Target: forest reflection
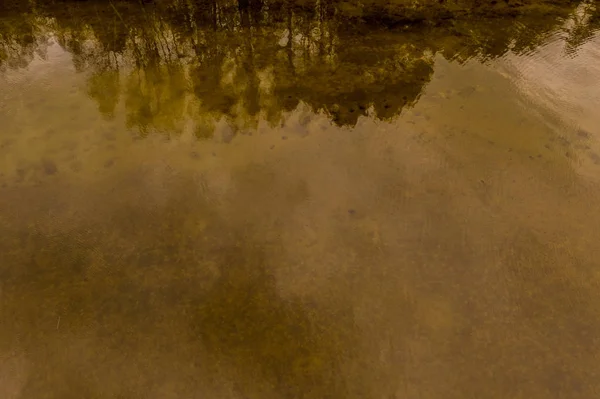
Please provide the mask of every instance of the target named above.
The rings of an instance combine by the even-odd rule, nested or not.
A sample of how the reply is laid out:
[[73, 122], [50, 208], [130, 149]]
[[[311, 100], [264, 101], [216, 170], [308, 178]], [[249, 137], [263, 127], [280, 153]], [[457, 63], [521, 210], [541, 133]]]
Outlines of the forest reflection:
[[566, 54], [572, 54], [600, 28], [600, 7], [582, 4], [544, 14], [525, 14], [515, 18], [470, 18], [415, 25], [387, 24], [349, 20], [340, 13], [341, 3], [306, 0], [302, 4], [280, 1], [232, 0], [171, 0], [154, 3], [102, 2], [30, 3], [22, 3], [2, 12], [0, 20], [0, 71], [27, 67], [35, 57], [45, 58], [48, 46], [55, 43], [71, 54], [75, 71], [87, 75], [87, 92], [105, 118], [113, 118], [120, 103], [125, 107], [127, 127], [139, 130], [142, 136], [156, 131], [173, 136], [188, 131], [200, 138], [211, 138], [217, 125], [224, 119], [235, 134], [252, 131], [262, 119], [273, 125], [281, 124], [285, 113], [305, 103], [312, 111], [324, 113], [338, 126], [354, 126], [361, 115], [385, 120], [400, 114], [403, 109], [414, 105], [433, 74], [435, 54], [460, 63], [474, 58], [484, 62], [510, 53], [524, 54], [541, 45], [569, 19], [573, 22], [564, 37]]

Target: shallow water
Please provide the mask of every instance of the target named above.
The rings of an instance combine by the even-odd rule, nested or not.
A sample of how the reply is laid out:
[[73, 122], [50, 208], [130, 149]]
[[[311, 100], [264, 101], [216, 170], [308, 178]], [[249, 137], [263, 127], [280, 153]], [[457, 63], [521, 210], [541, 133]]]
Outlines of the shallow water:
[[600, 207], [600, 27], [597, 11], [585, 5], [553, 14], [494, 20], [456, 21], [435, 27], [378, 27], [347, 24], [326, 7], [246, 11], [224, 5], [205, 9], [190, 2], [174, 2], [167, 8], [88, 3], [10, 13], [0, 17], [0, 385], [0, 398], [588, 398], [600, 392]]

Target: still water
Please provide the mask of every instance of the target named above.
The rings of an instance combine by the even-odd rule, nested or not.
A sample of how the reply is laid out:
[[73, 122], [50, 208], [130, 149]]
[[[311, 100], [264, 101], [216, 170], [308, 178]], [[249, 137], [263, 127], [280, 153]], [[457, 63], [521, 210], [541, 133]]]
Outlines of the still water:
[[252, 11], [221, 3], [207, 6], [175, 1], [160, 6], [82, 3], [5, 12], [0, 20], [0, 397], [6, 399], [137, 398], [276, 398], [417, 398], [421, 399], [594, 398], [600, 395], [600, 18], [592, 5], [515, 18], [444, 22], [438, 26], [390, 27], [350, 24], [320, 2], [311, 10], [276, 6]]

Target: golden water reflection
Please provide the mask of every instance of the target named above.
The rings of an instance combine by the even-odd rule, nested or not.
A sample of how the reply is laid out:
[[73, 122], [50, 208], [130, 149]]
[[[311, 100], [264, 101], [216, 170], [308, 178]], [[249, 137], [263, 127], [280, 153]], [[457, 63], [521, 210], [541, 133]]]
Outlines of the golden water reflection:
[[[541, 19], [454, 21], [452, 25], [393, 31], [359, 25], [352, 33], [333, 17], [283, 8], [260, 14], [200, 6], [194, 2], [173, 2], [167, 10], [126, 6], [50, 8], [2, 20], [2, 70], [0, 90], [0, 398], [457, 398], [593, 398], [600, 388], [600, 282], [597, 232], [600, 221], [597, 155], [600, 151], [600, 123], [593, 101], [600, 71], [592, 61], [600, 52], [593, 8], [581, 19], [558, 14]], [[494, 26], [497, 36], [484, 36]]]

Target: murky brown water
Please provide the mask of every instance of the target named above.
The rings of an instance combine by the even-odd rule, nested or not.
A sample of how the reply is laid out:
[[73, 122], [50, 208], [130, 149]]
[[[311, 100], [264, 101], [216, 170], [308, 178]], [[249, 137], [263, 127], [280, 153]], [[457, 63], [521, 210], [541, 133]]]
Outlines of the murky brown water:
[[174, 2], [162, 8], [89, 3], [6, 12], [0, 20], [0, 397], [5, 399], [134, 398], [446, 398], [596, 398], [600, 393], [600, 41], [598, 12], [590, 7], [498, 20], [455, 21], [435, 27], [387, 29], [348, 24], [320, 2], [311, 10], [272, 7], [251, 13], [221, 4], [203, 7], [193, 2]]

